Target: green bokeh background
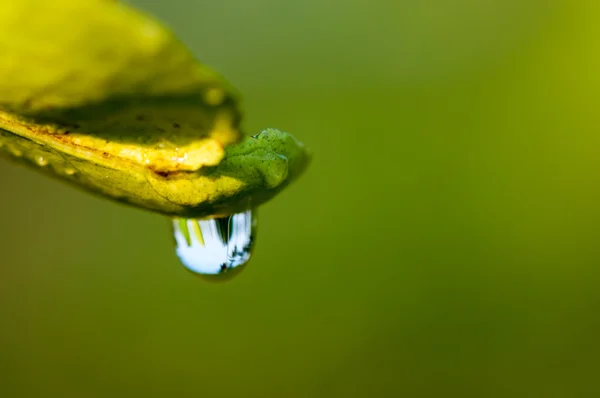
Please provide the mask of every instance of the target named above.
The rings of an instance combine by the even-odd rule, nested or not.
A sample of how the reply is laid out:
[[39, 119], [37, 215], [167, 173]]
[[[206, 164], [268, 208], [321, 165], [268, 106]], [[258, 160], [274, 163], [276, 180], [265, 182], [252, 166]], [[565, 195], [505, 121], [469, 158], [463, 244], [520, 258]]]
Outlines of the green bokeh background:
[[247, 269], [229, 284], [209, 284], [196, 278], [177, 263], [166, 219], [84, 194], [32, 171], [0, 160], [0, 319], [0, 397], [291, 397], [506, 396], [575, 397], [600, 395], [600, 183], [599, 91], [600, 87], [600, 3], [592, 0], [454, 0], [405, 1], [401, 0], [280, 0], [160, 1], [140, 0], [129, 2], [165, 21], [203, 62], [223, 73], [245, 95], [245, 130], [249, 135], [271, 126], [293, 133], [312, 148], [315, 160], [304, 177], [261, 210], [257, 251]]

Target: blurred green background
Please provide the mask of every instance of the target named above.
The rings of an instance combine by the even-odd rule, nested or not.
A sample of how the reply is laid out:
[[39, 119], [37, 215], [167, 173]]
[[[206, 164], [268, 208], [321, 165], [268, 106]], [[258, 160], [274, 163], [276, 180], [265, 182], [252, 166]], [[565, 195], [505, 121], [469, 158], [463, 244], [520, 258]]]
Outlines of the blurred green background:
[[32, 171], [0, 160], [2, 187], [0, 229], [0, 397], [284, 397], [511, 396], [576, 397], [600, 395], [600, 269], [600, 145], [598, 101], [600, 93], [600, 3], [596, 1], [536, 0], [388, 0], [280, 0], [160, 1], [129, 1], [167, 23], [203, 62], [223, 73], [245, 95], [245, 131], [251, 135], [268, 126], [293, 133], [314, 150], [314, 161], [306, 176], [260, 210], [259, 239], [253, 260], [238, 278], [226, 284], [207, 284], [186, 271], [174, 255], [167, 219], [84, 194]]

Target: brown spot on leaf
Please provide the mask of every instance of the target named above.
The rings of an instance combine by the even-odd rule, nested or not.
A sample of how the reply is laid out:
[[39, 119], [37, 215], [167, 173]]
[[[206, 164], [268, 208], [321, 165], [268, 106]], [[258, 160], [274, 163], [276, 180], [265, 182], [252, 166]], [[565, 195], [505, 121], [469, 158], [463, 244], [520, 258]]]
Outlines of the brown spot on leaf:
[[166, 171], [153, 170], [156, 175], [166, 178], [169, 176], [170, 172]]

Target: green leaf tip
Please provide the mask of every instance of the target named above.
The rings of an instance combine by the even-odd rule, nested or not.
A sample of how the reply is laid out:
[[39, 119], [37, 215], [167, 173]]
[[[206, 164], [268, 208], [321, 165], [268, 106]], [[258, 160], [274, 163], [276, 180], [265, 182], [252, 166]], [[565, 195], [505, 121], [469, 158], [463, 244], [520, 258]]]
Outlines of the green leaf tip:
[[267, 129], [255, 136], [246, 138], [238, 144], [227, 147], [224, 159], [216, 166], [206, 168], [197, 173], [178, 173], [171, 178], [167, 177], [159, 178], [154, 175], [148, 178], [156, 192], [171, 203], [176, 203], [182, 207], [177, 213], [189, 217], [220, 216], [240, 212], [249, 208], [256, 207], [269, 200], [304, 172], [310, 160], [310, 152], [290, 134], [274, 129]]
[[254, 137], [243, 138], [239, 128], [241, 117], [238, 94], [221, 76], [197, 62], [184, 46], [162, 25], [128, 6], [107, 0], [58, 0], [51, 2], [32, 0], [10, 0], [0, 4], [0, 127], [0, 153], [105, 197], [148, 210], [175, 217], [212, 217], [244, 210], [267, 201], [297, 177], [306, 167], [309, 157], [305, 148], [289, 134], [269, 128]]

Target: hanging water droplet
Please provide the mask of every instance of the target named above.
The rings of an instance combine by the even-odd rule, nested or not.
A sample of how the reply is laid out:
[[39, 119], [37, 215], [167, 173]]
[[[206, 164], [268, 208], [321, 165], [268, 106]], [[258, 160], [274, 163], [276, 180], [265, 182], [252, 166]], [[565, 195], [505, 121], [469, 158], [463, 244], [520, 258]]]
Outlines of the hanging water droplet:
[[232, 276], [238, 273], [249, 260], [255, 239], [257, 219], [255, 209], [229, 216], [205, 220], [189, 219], [173, 219], [172, 222], [177, 254], [181, 262], [190, 270], [198, 274], [207, 276], [224, 277]]

